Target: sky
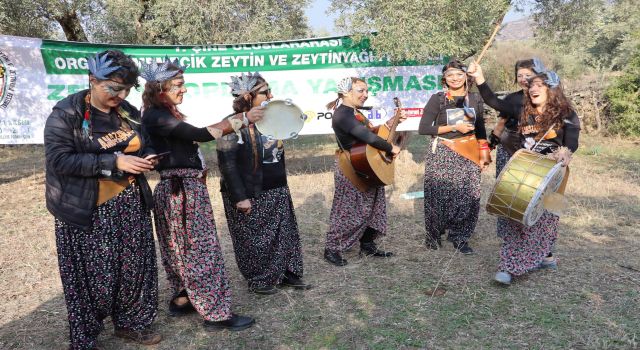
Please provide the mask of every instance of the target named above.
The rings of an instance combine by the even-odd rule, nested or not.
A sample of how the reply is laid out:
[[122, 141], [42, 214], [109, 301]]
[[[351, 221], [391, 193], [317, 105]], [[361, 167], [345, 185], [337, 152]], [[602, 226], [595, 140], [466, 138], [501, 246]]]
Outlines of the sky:
[[[326, 10], [329, 8], [330, 0], [313, 0], [311, 6], [306, 10], [306, 14], [309, 20], [309, 22], [314, 32], [324, 29], [332, 35], [336, 35], [338, 34], [335, 29], [333, 23], [337, 15], [326, 14]], [[513, 9], [507, 13], [503, 22], [504, 23], [510, 22], [528, 16], [527, 11], [523, 12], [516, 12]]]

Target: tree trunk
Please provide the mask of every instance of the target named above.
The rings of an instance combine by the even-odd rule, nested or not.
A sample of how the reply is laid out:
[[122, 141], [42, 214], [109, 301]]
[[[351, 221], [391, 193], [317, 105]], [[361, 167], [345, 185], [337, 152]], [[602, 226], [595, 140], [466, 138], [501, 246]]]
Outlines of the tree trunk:
[[87, 37], [76, 13], [74, 12], [67, 12], [60, 16], [56, 16], [54, 19], [59, 23], [62, 28], [66, 38], [68, 41], [87, 42]]
[[137, 43], [143, 43], [147, 44], [154, 43], [154, 37], [150, 37], [145, 33], [144, 28], [144, 23], [147, 19], [151, 4], [148, 0], [139, 0], [139, 4], [142, 5], [143, 10], [137, 18], [135, 25], [136, 31]]

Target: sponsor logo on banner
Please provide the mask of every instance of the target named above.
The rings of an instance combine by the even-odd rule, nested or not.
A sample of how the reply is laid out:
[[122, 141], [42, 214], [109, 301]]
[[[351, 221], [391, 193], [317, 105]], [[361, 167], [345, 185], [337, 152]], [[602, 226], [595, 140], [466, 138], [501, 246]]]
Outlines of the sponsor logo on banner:
[[363, 114], [370, 120], [384, 120], [387, 114], [386, 110], [382, 109], [373, 109], [369, 110], [362, 110]]
[[[308, 123], [312, 120], [328, 119], [332, 119], [333, 113], [332, 111], [323, 111], [319, 112], [309, 111], [305, 111], [304, 113], [307, 117], [306, 123]], [[373, 109], [369, 110], [360, 110], [369, 120], [384, 120], [387, 114], [386, 110], [382, 109]]]
[[13, 98], [15, 92], [16, 78], [17, 78], [15, 66], [7, 55], [7, 54], [0, 50], [0, 108], [5, 110], [11, 102]]
[[416, 108], [402, 108], [402, 110], [406, 112], [406, 116], [409, 118], [421, 118], [423, 113], [423, 108], [418, 107]]
[[313, 111], [305, 111], [304, 114], [306, 116], [305, 123], [309, 123], [313, 120], [314, 120], [317, 115], [317, 113]]

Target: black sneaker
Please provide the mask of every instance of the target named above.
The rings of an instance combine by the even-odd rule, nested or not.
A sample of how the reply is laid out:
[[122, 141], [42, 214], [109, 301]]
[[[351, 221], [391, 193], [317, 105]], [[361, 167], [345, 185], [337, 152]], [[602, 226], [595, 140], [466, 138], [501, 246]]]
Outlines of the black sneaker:
[[[178, 293], [176, 297], [171, 300], [169, 304], [169, 316], [173, 317], [177, 317], [186, 315], [192, 313], [196, 311], [192, 303], [188, 298], [187, 290], [183, 290]], [[175, 300], [182, 297], [187, 298], [187, 303], [180, 305], [176, 304]]]
[[338, 266], [344, 266], [347, 264], [347, 260], [343, 258], [341, 254], [338, 252], [334, 252], [327, 249], [325, 249], [324, 254], [324, 259], [331, 263], [332, 264]]
[[474, 253], [473, 249], [469, 246], [467, 242], [463, 242], [456, 244], [454, 242], [454, 248], [458, 250], [461, 253], [465, 255], [469, 255], [474, 254]]
[[230, 319], [221, 321], [212, 321], [204, 320], [204, 328], [207, 330], [220, 330], [227, 329], [231, 331], [240, 331], [248, 328], [255, 324], [255, 319], [247, 316], [243, 316], [232, 314], [232, 317]]
[[287, 271], [280, 285], [283, 286], [290, 287], [299, 290], [305, 290], [313, 288], [310, 284], [306, 284], [302, 279]]
[[387, 258], [385, 257], [390, 257], [394, 254], [393, 253], [377, 249], [375, 242], [370, 242], [362, 243], [361, 241], [360, 246], [360, 255], [364, 255], [368, 257], [382, 257]]

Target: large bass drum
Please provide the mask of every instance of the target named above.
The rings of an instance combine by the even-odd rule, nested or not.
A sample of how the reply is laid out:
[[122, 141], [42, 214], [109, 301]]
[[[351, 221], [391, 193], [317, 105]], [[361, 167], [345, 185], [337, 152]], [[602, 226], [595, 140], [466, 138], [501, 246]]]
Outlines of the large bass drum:
[[291, 99], [285, 100], [277, 100], [269, 101], [266, 105], [263, 118], [255, 123], [258, 130], [265, 136], [273, 139], [282, 140], [296, 138], [303, 127], [307, 117], [297, 105], [293, 104]]
[[495, 185], [489, 197], [486, 208], [488, 213], [514, 220], [528, 226], [533, 226], [542, 215], [545, 209], [543, 203], [545, 195], [555, 193], [562, 183], [565, 175], [565, 169], [561, 164], [538, 153], [529, 150], [521, 149], [514, 154], [499, 175]]

